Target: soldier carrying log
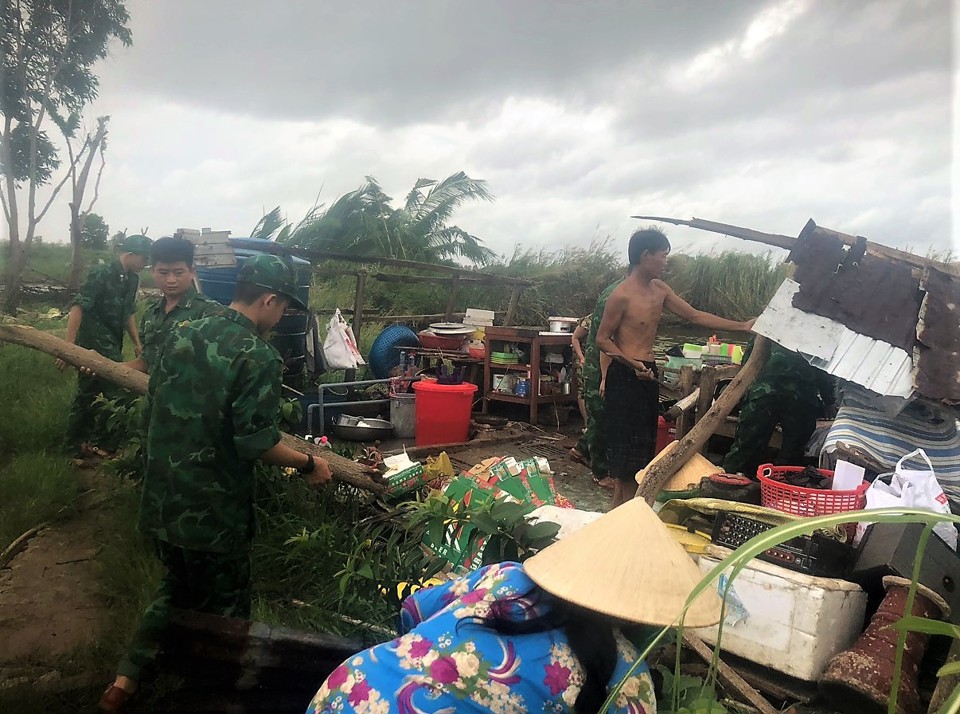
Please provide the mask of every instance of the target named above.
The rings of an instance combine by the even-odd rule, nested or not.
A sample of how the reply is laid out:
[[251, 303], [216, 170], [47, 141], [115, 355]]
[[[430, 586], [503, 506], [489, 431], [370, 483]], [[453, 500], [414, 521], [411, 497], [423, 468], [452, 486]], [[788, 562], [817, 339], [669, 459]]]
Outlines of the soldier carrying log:
[[287, 305], [305, 309], [297, 298], [293, 272], [279, 257], [262, 255], [249, 259], [241, 269], [230, 310], [222, 314], [180, 324], [161, 343], [158, 362], [151, 366], [146, 412], [145, 471], [138, 528], [153, 539], [165, 573], [154, 601], [145, 612], [130, 649], [118, 668], [117, 677], [99, 700], [102, 711], [120, 712], [135, 691], [145, 669], [154, 662], [173, 607], [235, 617], [248, 617], [251, 606], [250, 549], [254, 533], [254, 462], [258, 459], [272, 465], [298, 468], [312, 487], [329, 483], [332, 474], [326, 461], [283, 445], [278, 425], [281, 392], [281, 357], [264, 337], [281, 318]]

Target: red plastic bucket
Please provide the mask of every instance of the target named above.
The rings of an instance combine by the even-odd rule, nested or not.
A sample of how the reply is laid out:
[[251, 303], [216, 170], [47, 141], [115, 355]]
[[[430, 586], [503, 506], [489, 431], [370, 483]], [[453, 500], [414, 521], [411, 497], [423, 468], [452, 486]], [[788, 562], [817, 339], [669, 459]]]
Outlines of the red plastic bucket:
[[658, 426], [655, 450], [655, 454], [659, 454], [665, 448], [675, 439], [675, 426], [672, 422], [668, 422], [662, 415], [658, 419]]
[[434, 381], [422, 380], [412, 384], [416, 395], [415, 440], [416, 446], [427, 446], [437, 444], [462, 442], [467, 441], [469, 434], [470, 416], [477, 386], [470, 383], [455, 385], [442, 385]]

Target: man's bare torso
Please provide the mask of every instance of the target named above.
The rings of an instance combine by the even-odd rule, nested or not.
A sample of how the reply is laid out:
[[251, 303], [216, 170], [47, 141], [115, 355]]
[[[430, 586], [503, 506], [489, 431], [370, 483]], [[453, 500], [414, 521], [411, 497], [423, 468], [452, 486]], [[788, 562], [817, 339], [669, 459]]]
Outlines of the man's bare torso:
[[648, 361], [655, 361], [653, 348], [662, 313], [664, 301], [670, 289], [660, 280], [652, 280], [645, 284], [633, 279], [626, 279], [611, 295], [611, 300], [625, 301], [622, 317], [613, 334], [613, 340], [626, 357]]

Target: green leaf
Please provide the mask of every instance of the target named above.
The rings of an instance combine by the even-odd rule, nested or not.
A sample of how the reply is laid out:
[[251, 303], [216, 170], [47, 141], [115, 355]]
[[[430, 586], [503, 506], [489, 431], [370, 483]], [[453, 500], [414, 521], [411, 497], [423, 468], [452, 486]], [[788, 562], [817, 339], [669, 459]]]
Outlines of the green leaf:
[[960, 674], [960, 661], [954, 661], [944, 665], [938, 670], [937, 675], [938, 678]]
[[360, 576], [370, 580], [374, 579], [374, 575], [371, 567], [369, 563], [364, 563], [355, 573]]
[[470, 522], [475, 525], [479, 529], [488, 534], [494, 534], [499, 532], [499, 527], [497, 521], [488, 514], [482, 513], [475, 513], [470, 516]]
[[919, 617], [912, 615], [908, 615], [893, 624], [894, 629], [901, 631], [905, 630], [915, 632], [931, 635], [937, 635], [960, 639], [960, 626], [950, 624], [950, 623]]
[[533, 525], [526, 529], [525, 536], [529, 541], [548, 539], [554, 539], [560, 530], [560, 525], [552, 522], [544, 521]]

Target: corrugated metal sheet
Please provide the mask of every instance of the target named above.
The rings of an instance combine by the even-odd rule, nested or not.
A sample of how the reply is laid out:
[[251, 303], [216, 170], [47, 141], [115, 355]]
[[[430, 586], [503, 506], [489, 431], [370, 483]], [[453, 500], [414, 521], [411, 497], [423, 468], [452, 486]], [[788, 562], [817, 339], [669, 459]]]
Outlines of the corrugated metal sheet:
[[791, 303], [800, 286], [797, 282], [787, 279], [780, 287], [774, 297], [757, 320], [754, 331], [771, 339], [788, 349], [799, 352], [814, 366], [842, 379], [853, 382], [884, 396], [909, 397], [914, 393], [912, 356], [901, 348], [860, 334], [831, 319], [797, 309]]

